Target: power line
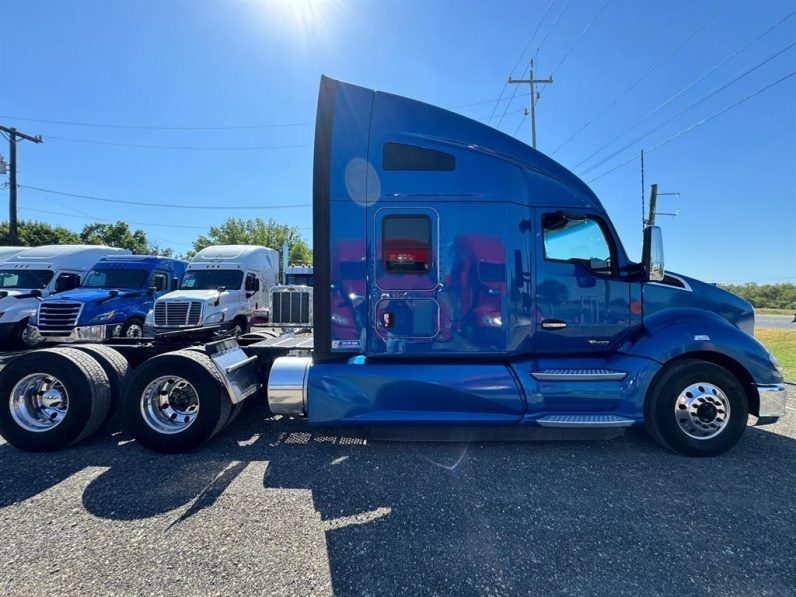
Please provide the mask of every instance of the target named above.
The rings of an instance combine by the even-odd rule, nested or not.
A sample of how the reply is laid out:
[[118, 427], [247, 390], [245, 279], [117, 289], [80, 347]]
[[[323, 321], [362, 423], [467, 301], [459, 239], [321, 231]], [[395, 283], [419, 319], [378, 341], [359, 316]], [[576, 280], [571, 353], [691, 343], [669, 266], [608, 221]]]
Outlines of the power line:
[[695, 36], [711, 22], [735, 0], [729, 0], [696, 29], [670, 50], [658, 61], [640, 77], [636, 80], [599, 112], [568, 138], [557, 147], [550, 155], [552, 156], [574, 139], [596, 120], [607, 112], [664, 62]]
[[[552, 32], [555, 28], [559, 20], [568, 7], [572, 0], [567, 0], [563, 7], [556, 17], [547, 33], [540, 43], [531, 59], [531, 70], [534, 61], [538, 55], [541, 48]], [[517, 93], [515, 86], [515, 89], [510, 100], [506, 105], [504, 111], [499, 120], [495, 128], [499, 128], [507, 113], [508, 109]], [[531, 105], [535, 105], [535, 99], [533, 96], [533, 88], [531, 88]], [[511, 80], [511, 75], [509, 78], [509, 83]]]
[[[446, 109], [452, 110], [464, 108], [481, 105], [488, 104], [497, 103], [505, 101], [509, 101], [508, 97], [504, 98], [500, 98], [480, 101], [457, 105], [455, 106], [450, 106]], [[518, 97], [529, 95], [530, 94], [519, 94]]]
[[46, 139], [51, 140], [109, 146], [148, 149], [179, 150], [202, 151], [252, 151], [303, 148], [312, 146], [309, 144], [305, 144], [266, 146], [193, 146], [142, 144], [114, 142], [55, 136], [51, 135], [43, 135]]
[[643, 117], [634, 124], [575, 165], [572, 169], [576, 169], [593, 157], [601, 152], [629, 132], [658, 112], [680, 96], [689, 89], [703, 80], [722, 66], [754, 44], [794, 15], [796, 15], [796, 10], [795, 10], [770, 27], [744, 46], [736, 50], [726, 58], [711, 68], [699, 77], [691, 82]]
[[653, 128], [642, 134], [598, 162], [584, 170], [583, 174], [590, 172], [650, 135], [688, 111], [701, 104], [748, 75], [795, 46], [796, 42], [794, 42], [770, 56], [761, 62], [745, 70], [729, 79], [706, 95], [673, 115]]
[[[71, 213], [60, 212], [27, 207], [22, 207], [20, 210], [45, 214], [84, 219], [93, 219], [108, 222], [115, 222], [115, 220], [93, 216], [86, 214], [82, 215], [78, 215]], [[199, 230], [208, 230], [211, 226], [198, 226], [180, 225], [145, 222], [124, 220], [126, 224], [145, 226], [186, 229]]]
[[[551, 78], [560, 68], [579, 44], [580, 42], [596, 21], [603, 13], [612, 0], [607, 0], [602, 6], [599, 11], [584, 29], [555, 68], [551, 72]], [[546, 88], [543, 88], [540, 92], [538, 100], [543, 95]]]
[[[760, 89], [738, 101], [684, 129], [648, 149], [644, 149], [646, 154], [657, 149], [715, 118], [762, 93], [783, 82], [796, 74], [796, 70], [768, 85]], [[636, 160], [636, 155], [634, 157], [618, 165], [611, 169], [588, 181], [587, 185], [595, 181]]]
[[[509, 75], [513, 75], [531, 45], [554, 2], [554, 0], [550, 0], [550, 1], [527, 44], [521, 53], [511, 70]], [[497, 101], [487, 122], [490, 123], [508, 85], [505, 81]], [[509, 105], [510, 105], [517, 93], [517, 88], [515, 88], [514, 92], [509, 100]]]
[[307, 122], [246, 125], [212, 126], [165, 126], [95, 123], [55, 120], [23, 117], [4, 115], [0, 115], [0, 118], [14, 120], [40, 123], [87, 127], [98, 128], [126, 129], [139, 130], [195, 131], [212, 130], [230, 130], [261, 129], [282, 128], [310, 126], [314, 123]]
[[178, 209], [207, 210], [260, 210], [290, 208], [301, 208], [310, 207], [312, 204], [270, 205], [262, 205], [258, 206], [248, 205], [219, 205], [215, 206], [189, 205], [145, 202], [113, 199], [73, 193], [20, 184], [18, 187], [39, 192], [103, 202], [152, 207], [162, 207]]
[[540, 43], [541, 44], [537, 47], [532, 60], [536, 59], [541, 49], [555, 28], [559, 20], [570, 4], [572, 0], [567, 0], [566, 4], [564, 5], [562, 9], [558, 14], [547, 33]]

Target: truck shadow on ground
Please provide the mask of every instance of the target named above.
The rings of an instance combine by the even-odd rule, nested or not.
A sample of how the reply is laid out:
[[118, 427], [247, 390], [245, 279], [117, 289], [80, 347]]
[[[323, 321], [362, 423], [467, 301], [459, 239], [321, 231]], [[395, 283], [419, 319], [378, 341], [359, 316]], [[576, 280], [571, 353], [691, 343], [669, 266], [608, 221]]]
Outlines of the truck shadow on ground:
[[[108, 467], [85, 488], [82, 505], [94, 516], [116, 520], [144, 519], [189, 506], [171, 526], [175, 527], [213, 504], [252, 461], [268, 462], [262, 491], [276, 488], [309, 489], [325, 532], [333, 589], [339, 594], [559, 592], [566, 586], [570, 592], [702, 592], [733, 593], [746, 590], [784, 594], [796, 587], [796, 570], [787, 561], [796, 546], [792, 532], [795, 524], [792, 489], [796, 480], [796, 440], [751, 427], [738, 447], [718, 459], [689, 459], [663, 451], [636, 430], [611, 441], [506, 443], [481, 442], [446, 444], [376, 442], [312, 431], [301, 421], [268, 421], [262, 408], [255, 405], [213, 442], [191, 454], [168, 456], [147, 452], [123, 434], [100, 437], [77, 448], [53, 454], [27, 454], [0, 445], [0, 508], [20, 502], [53, 486], [86, 467]], [[283, 512], [263, 512], [264, 516], [290, 515]]]

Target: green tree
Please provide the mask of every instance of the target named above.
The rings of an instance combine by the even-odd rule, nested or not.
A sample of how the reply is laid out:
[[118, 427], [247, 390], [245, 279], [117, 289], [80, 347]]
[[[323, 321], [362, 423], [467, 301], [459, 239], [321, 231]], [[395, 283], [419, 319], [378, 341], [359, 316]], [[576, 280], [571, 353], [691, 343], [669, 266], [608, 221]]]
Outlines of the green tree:
[[[55, 244], [76, 244], [80, 242], [79, 236], [75, 233], [61, 226], [53, 226], [44, 222], [19, 220], [17, 225], [19, 246], [35, 246]], [[6, 247], [8, 244], [8, 239], [9, 229], [8, 222], [2, 222], [0, 225], [0, 243]]]
[[720, 287], [733, 293], [743, 298], [751, 303], [755, 308], [769, 308], [790, 309], [796, 307], [796, 284], [791, 283], [771, 284], [766, 284], [760, 285], [756, 283], [749, 283], [745, 284], [719, 284]]
[[101, 244], [130, 250], [133, 254], [146, 255], [154, 253], [161, 254], [170, 253], [170, 250], [162, 251], [156, 246], [151, 246], [144, 231], [139, 229], [132, 231], [127, 223], [120, 221], [114, 223], [97, 223], [85, 225], [80, 234], [80, 241], [86, 244]]
[[289, 248], [289, 260], [293, 262], [311, 263], [312, 259], [312, 252], [297, 228], [278, 223], [272, 218], [266, 221], [261, 218], [251, 219], [242, 219], [230, 218], [217, 227], [211, 227], [208, 234], [199, 236], [193, 243], [194, 251], [191, 255], [208, 246], [226, 244], [249, 244], [266, 246], [281, 251], [283, 245], [286, 241]]

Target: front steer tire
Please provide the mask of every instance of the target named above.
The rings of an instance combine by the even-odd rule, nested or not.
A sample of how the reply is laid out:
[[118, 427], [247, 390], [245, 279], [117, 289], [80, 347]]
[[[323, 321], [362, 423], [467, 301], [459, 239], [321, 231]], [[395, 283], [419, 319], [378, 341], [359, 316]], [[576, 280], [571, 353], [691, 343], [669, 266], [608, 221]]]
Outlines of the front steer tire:
[[[738, 379], [727, 369], [709, 362], [693, 359], [683, 359], [670, 364], [659, 374], [648, 393], [645, 405], [645, 419], [648, 433], [657, 443], [682, 455], [702, 457], [719, 455], [732, 448], [740, 439], [746, 427], [749, 410], [746, 393]], [[699, 400], [704, 396], [701, 408], [689, 406], [692, 400]]]
[[[147, 448], [158, 452], [171, 453], [186, 452], [200, 445], [211, 438], [223, 428], [229, 419], [232, 406], [221, 376], [207, 355], [194, 350], [181, 350], [153, 357], [134, 370], [125, 387], [122, 402], [123, 415], [130, 432], [137, 441]], [[153, 393], [150, 388], [163, 387], [177, 390], [167, 396]], [[152, 406], [152, 397], [161, 395], [162, 413]], [[182, 400], [182, 405], [170, 404], [176, 400]], [[190, 424], [180, 422], [190, 416]], [[158, 380], [162, 380], [163, 386], [157, 386]]]
[[[53, 451], [73, 445], [87, 438], [97, 431], [104, 421], [110, 406], [111, 390], [108, 378], [101, 366], [93, 357], [74, 349], [58, 347], [25, 354], [14, 359], [0, 374], [0, 433], [12, 445], [22, 450], [38, 452]], [[66, 408], [57, 408], [51, 399], [48, 408], [36, 407], [36, 400], [40, 395], [35, 390], [35, 384], [27, 386], [30, 391], [20, 397], [17, 408], [12, 415], [14, 390], [23, 388], [25, 379], [34, 380], [38, 378], [45, 383], [38, 388], [58, 388], [58, 393], [66, 396]]]

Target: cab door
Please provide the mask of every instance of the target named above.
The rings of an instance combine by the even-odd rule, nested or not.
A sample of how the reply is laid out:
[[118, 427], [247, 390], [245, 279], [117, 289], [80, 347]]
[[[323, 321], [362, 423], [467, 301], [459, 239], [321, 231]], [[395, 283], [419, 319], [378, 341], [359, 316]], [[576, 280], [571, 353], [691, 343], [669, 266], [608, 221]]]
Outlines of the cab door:
[[620, 276], [619, 251], [608, 223], [598, 214], [586, 211], [572, 212], [550, 209], [533, 209], [539, 232], [536, 236], [536, 336], [535, 349], [537, 353], [585, 353], [606, 352], [615, 349], [629, 331], [631, 324], [630, 299], [630, 283]]

